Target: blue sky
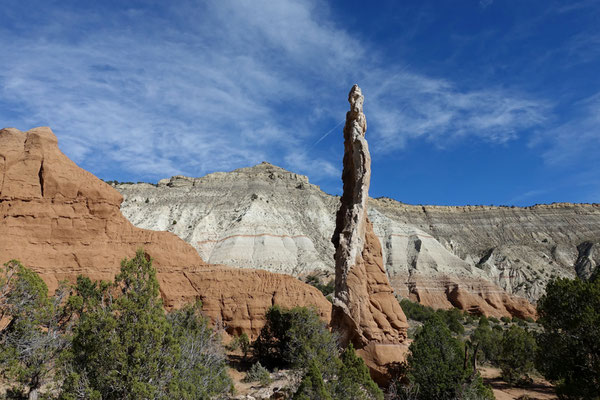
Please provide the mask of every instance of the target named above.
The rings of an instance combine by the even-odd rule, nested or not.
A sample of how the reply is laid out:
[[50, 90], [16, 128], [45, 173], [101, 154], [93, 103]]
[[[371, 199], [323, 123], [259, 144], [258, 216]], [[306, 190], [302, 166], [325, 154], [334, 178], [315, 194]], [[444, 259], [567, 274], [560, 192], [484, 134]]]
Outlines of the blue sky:
[[0, 51], [4, 58], [0, 70], [0, 126], [26, 130], [39, 125], [50, 126], [58, 136], [61, 149], [79, 165], [102, 178], [126, 181], [152, 181], [178, 174], [196, 176], [253, 165], [264, 160], [305, 175], [329, 193], [341, 192], [342, 124], [348, 106], [347, 93], [354, 82], [363, 88], [373, 166], [371, 195], [391, 197], [412, 204], [484, 204], [525, 205], [563, 201], [600, 202], [600, 5], [599, 1], [504, 0], [332, 2], [290, 0], [214, 1], [51, 1], [3, 0], [0, 10]]

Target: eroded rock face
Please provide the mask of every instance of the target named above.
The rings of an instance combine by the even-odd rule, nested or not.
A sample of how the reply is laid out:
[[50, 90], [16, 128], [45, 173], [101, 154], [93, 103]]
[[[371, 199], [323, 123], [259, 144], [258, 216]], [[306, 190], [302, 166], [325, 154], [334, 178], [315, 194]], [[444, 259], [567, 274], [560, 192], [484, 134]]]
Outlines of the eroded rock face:
[[157, 273], [167, 308], [178, 308], [199, 298], [203, 304], [203, 312], [214, 321], [222, 322], [229, 334], [238, 335], [242, 333], [248, 334], [252, 340], [256, 339], [266, 322], [265, 314], [269, 307], [276, 304], [286, 308], [305, 306], [315, 309], [323, 321], [331, 321], [331, 303], [315, 288], [287, 275], [273, 273], [262, 270], [251, 270], [220, 266], [207, 265], [201, 268]]
[[[532, 305], [542, 294], [551, 277], [586, 277], [600, 262], [600, 204], [557, 204], [526, 207], [456, 206], [426, 206], [408, 205], [387, 198], [375, 199], [369, 200], [368, 215], [382, 246], [384, 264], [393, 287], [399, 294], [435, 307], [467, 307], [496, 317], [532, 315]], [[215, 173], [199, 178], [165, 180], [157, 186], [148, 184], [124, 184], [115, 186], [124, 195], [123, 214], [138, 227], [173, 232], [194, 246], [206, 261], [243, 268], [259, 268], [299, 276], [313, 272], [333, 276], [335, 267], [333, 257], [335, 250], [330, 239], [340, 198], [324, 193], [304, 177], [266, 163], [226, 173]], [[455, 292], [461, 292], [460, 301], [456, 301]]]
[[344, 165], [342, 177], [344, 189], [336, 219], [336, 227], [332, 240], [335, 247], [335, 293], [331, 323], [332, 329], [340, 334], [342, 344], [353, 343], [377, 377], [383, 378], [386, 374], [385, 365], [381, 359], [374, 358], [378, 353], [372, 350], [375, 345], [386, 345], [388, 354], [394, 353], [398, 355], [396, 362], [402, 362], [405, 351], [406, 331], [408, 327], [405, 315], [393, 293], [384, 267], [380, 243], [367, 216], [367, 206], [371, 169], [371, 158], [365, 137], [366, 127], [366, 119], [363, 113], [363, 97], [359, 87], [355, 85], [349, 94], [350, 110], [347, 114], [344, 130]]
[[24, 133], [16, 129], [0, 129], [0, 264], [15, 258], [39, 273], [52, 291], [60, 280], [74, 280], [80, 273], [94, 279], [111, 280], [118, 271], [123, 258], [131, 258], [138, 248], [143, 248], [153, 258], [165, 303], [169, 307], [176, 307], [200, 297], [205, 304], [205, 312], [215, 320], [223, 320], [231, 333], [245, 332], [254, 336], [264, 324], [264, 311], [273, 304], [315, 306], [325, 320], [329, 320], [330, 304], [318, 290], [291, 277], [262, 271], [246, 270], [240, 271], [225, 267], [207, 265], [193, 248], [172, 233], [146, 230], [133, 226], [120, 212], [122, 197], [117, 191], [68, 159], [58, 148], [57, 139], [49, 128], [36, 128]]
[[221, 172], [213, 173], [200, 178], [175, 177], [160, 181], [156, 186], [148, 184], [120, 185], [115, 186], [126, 197], [121, 209], [125, 216], [135, 225], [149, 229], [169, 231], [175, 233], [194, 247], [205, 261], [212, 264], [224, 264], [240, 268], [260, 268], [275, 272], [301, 276], [316, 270], [326, 271], [333, 276], [333, 247], [329, 239], [335, 225], [335, 209], [337, 201], [309, 183], [307, 178], [267, 163], [263, 163], [251, 168], [243, 168], [227, 173]]

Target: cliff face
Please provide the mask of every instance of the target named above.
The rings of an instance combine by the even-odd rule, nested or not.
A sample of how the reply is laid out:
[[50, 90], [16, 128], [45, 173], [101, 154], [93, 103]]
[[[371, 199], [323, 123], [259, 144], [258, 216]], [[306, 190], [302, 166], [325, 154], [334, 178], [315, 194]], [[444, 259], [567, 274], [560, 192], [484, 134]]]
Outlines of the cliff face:
[[[399, 294], [439, 307], [457, 306], [483, 311], [491, 315], [530, 315], [534, 309], [520, 299], [536, 302], [552, 275], [574, 277], [578, 271], [585, 277], [600, 261], [600, 206], [585, 204], [557, 204], [521, 208], [474, 206], [460, 207], [414, 206], [383, 198], [369, 200], [368, 216], [381, 243], [384, 263], [393, 286]], [[196, 178], [176, 177], [162, 181], [156, 186], [146, 184], [116, 185], [125, 198], [121, 210], [128, 219], [139, 227], [173, 232], [194, 246], [206, 261], [242, 268], [259, 268], [299, 276], [318, 270], [333, 276], [335, 250], [329, 238], [335, 227], [335, 216], [340, 197], [327, 195], [304, 177], [265, 163], [253, 167]]]
[[117, 191], [88, 172], [80, 168], [59, 151], [56, 138], [49, 128], [37, 128], [27, 132], [11, 129], [0, 129], [0, 264], [15, 258], [39, 273], [52, 291], [60, 280], [74, 280], [79, 273], [94, 279], [111, 280], [118, 271], [121, 259], [133, 256], [140, 246], [153, 258], [166, 307], [176, 307], [200, 297], [205, 304], [205, 312], [214, 320], [222, 320], [231, 332], [245, 332], [255, 336], [264, 324], [264, 314], [267, 308], [276, 303], [286, 306], [297, 305], [315, 305], [324, 319], [329, 320], [330, 304], [318, 290], [289, 276], [253, 270], [242, 271], [232, 268], [207, 265], [193, 248], [172, 233], [146, 230], [134, 226], [119, 212], [122, 197]]
[[306, 177], [292, 173], [267, 163], [263, 163], [253, 167], [240, 169], [227, 173], [220, 172], [207, 175], [201, 178], [191, 178], [179, 176], [162, 180], [155, 186], [149, 184], [117, 185], [116, 189], [122, 193], [125, 199], [121, 207], [123, 214], [135, 225], [149, 229], [171, 231], [194, 246], [203, 259], [210, 263], [231, 265], [240, 268], [259, 268], [299, 276], [317, 270], [324, 270], [333, 276], [333, 246], [330, 241], [335, 225], [335, 214], [339, 200], [320, 191], [318, 187], [309, 183]]
[[[407, 276], [417, 279], [438, 274], [449, 276], [458, 271], [465, 278], [476, 277], [487, 281], [506, 292], [520, 296], [534, 302], [542, 295], [546, 284], [552, 276], [580, 276], [585, 279], [597, 265], [600, 255], [596, 250], [600, 242], [600, 206], [596, 204], [560, 204], [544, 205], [522, 208], [471, 206], [461, 207], [411, 206], [387, 199], [372, 200], [373, 206], [379, 214], [373, 218], [377, 233], [385, 238], [384, 246], [388, 251], [387, 258], [388, 270], [393, 280], [405, 281]], [[418, 291], [413, 291], [413, 296], [418, 297]]]

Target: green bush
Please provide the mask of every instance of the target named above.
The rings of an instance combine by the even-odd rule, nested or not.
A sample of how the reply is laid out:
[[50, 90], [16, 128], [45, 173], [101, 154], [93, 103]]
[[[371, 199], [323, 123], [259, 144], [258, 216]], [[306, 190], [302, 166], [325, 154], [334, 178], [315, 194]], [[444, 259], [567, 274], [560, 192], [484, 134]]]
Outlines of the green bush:
[[179, 310], [173, 311], [167, 314], [167, 319], [172, 327], [179, 352], [174, 369], [174, 375], [169, 392], [171, 398], [213, 398], [218, 395], [224, 395], [232, 390], [233, 385], [227, 371], [227, 365], [223, 347], [221, 341], [221, 332], [215, 330], [208, 319], [201, 314], [202, 303], [199, 301], [194, 304], [186, 306]]
[[242, 333], [240, 336], [236, 336], [231, 342], [230, 344], [226, 346], [227, 350], [232, 351], [241, 350], [244, 361], [247, 357], [247, 356], [251, 349], [251, 344], [248, 336], [246, 333]]
[[38, 275], [15, 260], [10, 260], [0, 271], [0, 319], [9, 323], [0, 332], [0, 371], [8, 380], [8, 392], [15, 396], [21, 395], [32, 398], [37, 398], [40, 388], [51, 380], [52, 376], [56, 373], [55, 366], [69, 344], [66, 334], [70, 327], [70, 315], [67, 308], [63, 306], [63, 300], [68, 292], [64, 284], [60, 285], [53, 297], [48, 296], [48, 288]]
[[424, 306], [418, 303], [411, 301], [407, 299], [402, 299], [400, 302], [401, 307], [405, 314], [407, 318], [413, 320], [421, 322], [425, 322], [433, 316], [435, 312], [431, 307]]
[[329, 331], [324, 322], [320, 320], [315, 310], [304, 307], [295, 307], [291, 309], [284, 309], [276, 305], [270, 308], [265, 315], [267, 321], [254, 345], [256, 355], [261, 362], [268, 366], [277, 366], [297, 368], [305, 368], [312, 359], [317, 363], [321, 371], [326, 372], [334, 369], [334, 365], [339, 353], [335, 337]]
[[501, 350], [502, 330], [492, 329], [487, 320], [482, 317], [478, 326], [473, 332], [470, 337], [470, 340], [473, 346], [478, 346], [478, 355], [479, 361], [489, 361], [495, 364], [498, 360], [499, 355]]
[[324, 296], [326, 296], [326, 297], [334, 292], [335, 288], [334, 280], [331, 280], [325, 284], [322, 284], [317, 275], [310, 275], [306, 277], [305, 282], [315, 287], [321, 291]]
[[86, 398], [101, 399], [129, 399], [208, 398], [230, 392], [232, 384], [227, 372], [219, 335], [210, 328], [208, 321], [200, 315], [200, 304], [189, 306], [167, 316], [164, 311], [155, 271], [149, 258], [140, 249], [132, 260], [122, 260], [120, 273], [112, 285], [91, 282], [88, 278], [79, 278], [73, 298], [67, 303], [75, 310], [79, 310], [79, 318], [73, 332], [72, 349], [64, 364], [64, 374], [65, 378], [60, 397], [64, 399], [78, 399], [84, 392]]
[[341, 356], [342, 364], [334, 390], [334, 394], [333, 398], [342, 400], [351, 399], [365, 399], [383, 400], [383, 392], [372, 379], [370, 375], [367, 367], [362, 359], [357, 356], [352, 344], [349, 344]]
[[560, 397], [572, 399], [600, 399], [600, 280], [583, 281], [579, 279], [571, 280], [564, 278], [552, 280], [547, 286], [546, 293], [538, 302], [539, 323], [543, 326], [544, 330], [538, 337], [539, 350], [537, 360], [537, 367], [545, 377], [555, 383]]
[[320, 368], [314, 360], [309, 363], [307, 372], [303, 377], [297, 390], [293, 397], [294, 400], [333, 400], [326, 386]]
[[259, 382], [263, 386], [269, 385], [272, 381], [269, 371], [258, 362], [254, 363], [247, 373], [243, 381], [246, 382]]
[[490, 390], [480, 382], [480, 377], [475, 371], [465, 368], [464, 349], [462, 342], [453, 337], [449, 329], [437, 316], [427, 321], [410, 346], [410, 353], [407, 359], [409, 380], [418, 387], [418, 399], [451, 399], [460, 398], [466, 392], [476, 392], [477, 398], [486, 399], [490, 398]]
[[460, 334], [464, 333], [464, 327], [462, 324], [464, 317], [464, 315], [462, 311], [456, 308], [445, 310], [441, 309], [435, 310], [431, 307], [425, 306], [407, 299], [402, 299], [400, 302], [401, 307], [408, 319], [409, 319], [421, 322], [425, 322], [437, 315], [449, 328], [453, 333]]
[[502, 378], [510, 384], [524, 385], [530, 382], [529, 374], [534, 370], [534, 355], [536, 351], [536, 344], [534, 336], [526, 330], [513, 324], [509, 329], [505, 330], [501, 342], [501, 350], [498, 359], [498, 363], [502, 372]]
[[457, 334], [464, 334], [464, 326], [462, 325], [463, 319], [463, 314], [458, 308], [453, 308], [448, 310], [437, 310], [436, 312], [446, 324], [451, 331]]
[[294, 399], [312, 399], [319, 400], [323, 399], [340, 400], [383, 400], [384, 396], [382, 391], [371, 378], [368, 369], [361, 358], [357, 356], [351, 343], [343, 353], [333, 378], [325, 382], [323, 375], [319, 367], [315, 361], [311, 361], [308, 369], [301, 382], [294, 396]]

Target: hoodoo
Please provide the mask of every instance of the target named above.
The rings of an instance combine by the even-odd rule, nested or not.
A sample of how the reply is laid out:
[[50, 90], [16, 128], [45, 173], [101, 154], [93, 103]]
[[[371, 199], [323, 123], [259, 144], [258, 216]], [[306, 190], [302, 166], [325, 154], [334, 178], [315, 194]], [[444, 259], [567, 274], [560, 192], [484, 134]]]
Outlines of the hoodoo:
[[381, 246], [367, 215], [368, 194], [371, 172], [371, 159], [365, 135], [367, 126], [363, 108], [364, 98], [358, 85], [354, 85], [349, 94], [350, 110], [347, 114], [344, 130], [343, 191], [340, 207], [337, 213], [336, 226], [332, 240], [335, 247], [335, 292], [332, 315], [332, 328], [340, 334], [342, 344], [352, 343], [369, 367], [374, 378], [383, 382], [388, 374], [388, 366], [392, 363], [402, 361], [407, 348], [405, 344], [407, 327], [406, 318], [393, 293], [384, 267]]

